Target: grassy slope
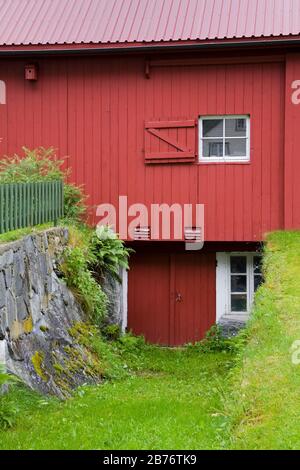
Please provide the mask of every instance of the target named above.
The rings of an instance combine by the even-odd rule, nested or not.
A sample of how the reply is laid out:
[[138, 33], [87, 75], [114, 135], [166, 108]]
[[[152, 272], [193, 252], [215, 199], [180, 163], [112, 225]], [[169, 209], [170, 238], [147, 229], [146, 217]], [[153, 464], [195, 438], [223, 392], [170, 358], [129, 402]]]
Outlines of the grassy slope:
[[[126, 377], [119, 373], [119, 366], [116, 367], [116, 376], [123, 377], [118, 380], [108, 382], [98, 387], [85, 387], [72, 399], [62, 404], [53, 399], [47, 400], [23, 388], [12, 393], [12, 397], [21, 409], [15, 428], [0, 433], [0, 449], [7, 449], [167, 449], [206, 449], [219, 448], [250, 449], [300, 449], [300, 365], [293, 365], [291, 358], [291, 346], [295, 340], [300, 340], [300, 232], [279, 232], [269, 236], [265, 259], [266, 283], [258, 292], [252, 321], [247, 330], [248, 342], [240, 354], [239, 365], [232, 370], [231, 393], [228, 388], [227, 373], [231, 363], [231, 356], [227, 354], [205, 354], [193, 351], [142, 348], [138, 353], [138, 361], [131, 361], [130, 354], [121, 358], [136, 372]], [[217, 411], [224, 407], [224, 416]]]
[[291, 347], [294, 341], [300, 339], [300, 232], [280, 232], [269, 235], [265, 259], [266, 283], [258, 292], [253, 318], [248, 330], [249, 341], [246, 348], [242, 353], [242, 364], [234, 373], [234, 399], [226, 403], [228, 413], [232, 415], [234, 427], [231, 433], [232, 440], [231, 447], [241, 449], [300, 449], [300, 365], [294, 365], [291, 360]]
[[202, 354], [191, 352], [154, 348], [145, 348], [139, 358], [139, 370], [130, 377], [117, 381], [107, 382], [97, 387], [84, 387], [77, 396], [64, 403], [60, 403], [53, 399], [48, 400], [23, 389], [14, 391], [14, 400], [19, 403], [22, 411], [14, 428], [0, 433], [0, 449], [202, 449], [216, 448], [223, 444], [219, 437], [226, 423], [226, 418], [215, 411], [220, 408], [220, 399], [219, 388], [231, 364], [231, 356], [227, 354]]

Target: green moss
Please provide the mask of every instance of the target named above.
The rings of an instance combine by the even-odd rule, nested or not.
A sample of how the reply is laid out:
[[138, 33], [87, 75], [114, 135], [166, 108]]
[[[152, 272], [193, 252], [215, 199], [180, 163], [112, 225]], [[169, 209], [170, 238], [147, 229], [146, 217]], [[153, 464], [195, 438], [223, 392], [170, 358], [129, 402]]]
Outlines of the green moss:
[[60, 374], [61, 374], [65, 372], [65, 370], [63, 366], [59, 363], [55, 363], [54, 362], [53, 367], [59, 375]]
[[97, 381], [103, 377], [103, 367], [96, 353], [89, 349], [84, 345], [80, 351], [75, 347], [67, 347], [67, 357], [64, 363], [65, 373], [71, 372], [75, 374], [83, 371], [85, 375], [87, 375], [93, 378]]
[[48, 381], [48, 378], [44, 370], [43, 371], [43, 366], [44, 356], [42, 352], [36, 351], [32, 357], [31, 360], [35, 370], [36, 374], [44, 381]]
[[90, 346], [91, 340], [91, 338], [98, 334], [98, 331], [96, 327], [88, 322], [76, 322], [68, 331], [71, 337], [77, 341], [78, 343], [86, 346]]
[[52, 356], [53, 360], [52, 364], [53, 370], [52, 376], [55, 383], [66, 396], [69, 396], [76, 382], [76, 375], [80, 375], [87, 378], [90, 378], [92, 382], [96, 383], [104, 377], [104, 369], [100, 357], [94, 349], [92, 340], [95, 336], [99, 337], [98, 329], [88, 323], [77, 322], [69, 329], [69, 333], [73, 340], [73, 345], [64, 346], [63, 350], [64, 354], [63, 356], [56, 354], [53, 344]]
[[45, 332], [47, 332], [49, 329], [47, 326], [43, 325], [40, 326], [40, 331]]
[[102, 332], [105, 337], [106, 338], [111, 341], [115, 341], [119, 339], [121, 336], [121, 329], [119, 324], [110, 324], [108, 325], [102, 329]]
[[53, 227], [53, 223], [46, 223], [48, 224], [44, 224], [38, 225], [34, 227], [28, 227], [15, 230], [0, 234], [0, 244], [8, 243], [14, 241], [18, 240], [28, 235], [35, 233], [37, 233], [50, 228]]

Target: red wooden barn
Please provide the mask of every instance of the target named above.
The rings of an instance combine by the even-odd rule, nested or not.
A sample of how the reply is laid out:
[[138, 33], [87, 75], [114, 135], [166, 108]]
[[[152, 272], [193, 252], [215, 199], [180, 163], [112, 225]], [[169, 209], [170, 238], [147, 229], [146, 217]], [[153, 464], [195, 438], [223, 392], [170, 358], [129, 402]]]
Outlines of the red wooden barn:
[[[167, 345], [176, 345], [201, 339], [210, 326], [217, 321], [243, 321], [249, 313], [254, 293], [261, 280], [259, 248], [266, 232], [281, 229], [298, 229], [300, 225], [300, 103], [300, 0], [0, 0], [0, 154], [20, 152], [21, 147], [55, 146], [61, 156], [68, 155], [74, 181], [84, 183], [91, 206], [110, 204], [119, 210], [119, 197], [123, 195], [121, 211], [126, 211], [133, 228], [129, 234], [126, 223], [117, 217], [116, 228], [135, 250], [128, 278], [128, 328], [154, 342]], [[140, 215], [145, 208], [153, 215], [153, 206], [164, 220], [169, 217], [174, 226], [169, 235], [152, 226], [152, 219]], [[183, 221], [184, 204], [192, 206], [193, 220]], [[204, 218], [194, 221], [196, 204], [204, 205]], [[203, 238], [203, 249], [195, 249]]]

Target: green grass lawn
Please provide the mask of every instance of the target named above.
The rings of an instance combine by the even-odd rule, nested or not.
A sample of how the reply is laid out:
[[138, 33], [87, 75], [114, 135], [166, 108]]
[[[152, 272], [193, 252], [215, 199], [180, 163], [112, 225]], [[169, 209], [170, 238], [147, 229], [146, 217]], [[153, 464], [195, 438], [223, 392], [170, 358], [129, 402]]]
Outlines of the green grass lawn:
[[[292, 353], [300, 361], [300, 232], [280, 232], [269, 235], [264, 261], [265, 283], [257, 292], [252, 318], [244, 334], [234, 344], [235, 354], [214, 352], [210, 349], [198, 347], [173, 350], [147, 346], [142, 341], [129, 335], [115, 343], [98, 342], [99, 357], [107, 364], [110, 379], [96, 387], [81, 387], [71, 399], [61, 402], [55, 399], [46, 399], [21, 386], [13, 389], [6, 397], [20, 408], [13, 428], [0, 432], [0, 449], [224, 449], [300, 449], [300, 364], [292, 362]], [[296, 345], [298, 352], [291, 348], [295, 341], [299, 341]]]
[[224, 390], [225, 379], [232, 364], [232, 357], [227, 353], [205, 354], [193, 351], [145, 348], [139, 361], [139, 369], [126, 378], [114, 381], [108, 381], [96, 387], [85, 386], [78, 391], [76, 396], [62, 403], [54, 399], [46, 399], [22, 387], [14, 390], [9, 397], [19, 404], [20, 411], [16, 424], [12, 429], [0, 432], [0, 449], [7, 449], [212, 449], [225, 446], [222, 437], [222, 429], [226, 426], [227, 418], [219, 412], [221, 405], [220, 398]]

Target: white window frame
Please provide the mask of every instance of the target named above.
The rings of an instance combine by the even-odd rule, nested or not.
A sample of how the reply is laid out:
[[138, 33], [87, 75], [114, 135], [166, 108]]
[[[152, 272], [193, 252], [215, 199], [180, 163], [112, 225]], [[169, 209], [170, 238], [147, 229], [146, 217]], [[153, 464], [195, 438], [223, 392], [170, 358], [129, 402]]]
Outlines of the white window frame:
[[[250, 162], [250, 115], [204, 115], [199, 117], [198, 128], [199, 126], [199, 163], [229, 163]], [[225, 123], [226, 119], [246, 119], [246, 136], [242, 137], [226, 137], [232, 139], [237, 139], [246, 138], [246, 156], [234, 156], [236, 157], [222, 155], [222, 157], [207, 157], [203, 156], [203, 140], [212, 140], [221, 139], [221, 137], [203, 137], [203, 121], [208, 120], [217, 120], [223, 119], [223, 134], [222, 138], [223, 144], [223, 152], [224, 154], [225, 142], [226, 138], [225, 133]]]
[[[252, 307], [255, 293], [254, 288], [254, 257], [262, 255], [258, 252], [218, 252], [216, 255], [217, 262], [216, 277], [216, 307], [217, 305], [216, 319], [217, 323], [224, 315], [229, 317], [248, 318]], [[245, 256], [247, 259], [247, 312], [231, 312], [231, 281], [230, 260], [231, 256]]]

